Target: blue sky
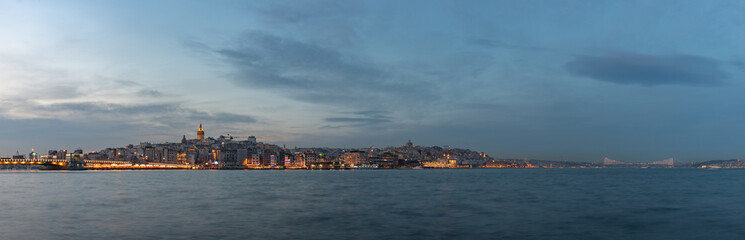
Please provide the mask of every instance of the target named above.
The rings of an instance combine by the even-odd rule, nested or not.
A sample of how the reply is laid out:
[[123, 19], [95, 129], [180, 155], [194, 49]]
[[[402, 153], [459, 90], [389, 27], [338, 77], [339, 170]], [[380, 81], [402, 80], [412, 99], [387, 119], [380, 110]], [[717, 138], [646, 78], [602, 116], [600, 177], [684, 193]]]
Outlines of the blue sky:
[[671, 157], [684, 161], [745, 157], [745, 44], [745, 3], [738, 1], [375, 1], [5, 1], [0, 4], [0, 129], [0, 153], [4, 156], [20, 151], [81, 148], [92, 150], [132, 143], [178, 141], [183, 134], [193, 138], [199, 121], [204, 122], [207, 135], [256, 135], [260, 141], [303, 147], [326, 146], [337, 147], [398, 146], [410, 139], [417, 145], [446, 145], [483, 151], [494, 157], [597, 161], [605, 156], [624, 161], [653, 161]]

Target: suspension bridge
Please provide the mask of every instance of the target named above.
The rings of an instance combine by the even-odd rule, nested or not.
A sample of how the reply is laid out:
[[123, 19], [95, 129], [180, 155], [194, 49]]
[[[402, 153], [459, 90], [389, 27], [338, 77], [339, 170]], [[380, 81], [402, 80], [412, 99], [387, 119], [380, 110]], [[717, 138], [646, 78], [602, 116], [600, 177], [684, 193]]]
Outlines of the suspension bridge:
[[669, 158], [657, 161], [651, 162], [646, 162], [638, 163], [626, 162], [618, 161], [604, 156], [602, 163], [603, 167], [661, 167], [674, 168], [674, 158]]

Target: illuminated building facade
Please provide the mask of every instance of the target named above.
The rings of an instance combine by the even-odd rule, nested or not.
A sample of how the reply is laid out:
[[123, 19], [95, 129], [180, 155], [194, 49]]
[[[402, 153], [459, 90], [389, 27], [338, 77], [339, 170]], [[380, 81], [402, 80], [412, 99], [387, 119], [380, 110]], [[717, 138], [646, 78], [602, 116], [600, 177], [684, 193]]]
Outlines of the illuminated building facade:
[[272, 166], [272, 167], [277, 165], [277, 158], [275, 154], [273, 154], [265, 152], [265, 153], [260, 154], [260, 164], [263, 166]]
[[348, 152], [344, 152], [343, 159], [344, 163], [345, 163], [349, 165], [353, 165], [353, 166], [362, 164], [364, 160], [364, 152], [356, 150]]

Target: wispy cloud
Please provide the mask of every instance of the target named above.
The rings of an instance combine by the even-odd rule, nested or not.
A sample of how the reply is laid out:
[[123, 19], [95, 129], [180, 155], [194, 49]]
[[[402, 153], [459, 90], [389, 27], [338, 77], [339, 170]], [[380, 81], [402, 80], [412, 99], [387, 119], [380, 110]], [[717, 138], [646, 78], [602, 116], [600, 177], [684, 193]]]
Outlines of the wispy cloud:
[[329, 117], [324, 119], [325, 123], [326, 122], [330, 124], [322, 127], [328, 129], [333, 129], [349, 127], [364, 127], [375, 126], [386, 123], [392, 122], [392, 118], [384, 111], [360, 111], [356, 112], [347, 113], [353, 116], [337, 117]]
[[165, 95], [161, 92], [157, 90], [152, 90], [144, 89], [137, 92], [138, 97], [139, 96], [148, 97], [153, 97], [155, 98], [164, 96]]
[[[26, 115], [10, 117], [14, 119], [51, 119], [70, 120], [88, 122], [90, 118], [94, 121], [115, 122], [148, 122], [160, 126], [167, 126], [178, 127], [187, 124], [192, 124], [198, 121], [205, 121], [236, 124], [239, 123], [253, 123], [258, 122], [254, 117], [240, 114], [221, 112], [210, 113], [182, 106], [180, 103], [158, 103], [136, 104], [119, 104], [99, 102], [73, 102], [65, 103], [43, 104], [27, 101], [13, 101], [14, 108], [21, 108], [28, 109], [32, 115]], [[8, 113], [6, 108], [4, 116], [12, 115], [12, 113]], [[6, 103], [10, 103], [6, 99]]]
[[365, 86], [375, 85], [384, 74], [371, 64], [344, 55], [340, 52], [310, 43], [301, 42], [293, 39], [281, 37], [263, 32], [249, 32], [237, 40], [241, 42], [240, 46], [218, 50], [217, 52], [240, 69], [242, 75], [235, 81], [239, 84], [250, 86], [295, 88], [316, 90], [322, 88], [330, 88], [337, 89], [351, 83], [361, 84]]
[[233, 81], [236, 85], [247, 88], [276, 89], [286, 91], [288, 97], [303, 101], [330, 104], [352, 105], [369, 104], [373, 102], [384, 102], [388, 99], [431, 99], [438, 96], [431, 92], [431, 86], [418, 84], [414, 81], [401, 81], [398, 76], [390, 74], [385, 70], [363, 57], [291, 38], [283, 37], [264, 32], [250, 31], [235, 40], [240, 44], [216, 49], [216, 53], [235, 68]]
[[743, 71], [745, 71], [745, 61], [739, 60], [732, 60], [734, 61], [730, 61], [730, 64], [738, 68]]
[[724, 65], [719, 61], [700, 56], [690, 55], [652, 55], [628, 53], [616, 53], [597, 56], [585, 55], [576, 56], [574, 60], [565, 65], [565, 69], [576, 76], [587, 77], [592, 79], [620, 84], [637, 84], [646, 86], [667, 85], [692, 85], [715, 86], [723, 84], [729, 74], [720, 68]]

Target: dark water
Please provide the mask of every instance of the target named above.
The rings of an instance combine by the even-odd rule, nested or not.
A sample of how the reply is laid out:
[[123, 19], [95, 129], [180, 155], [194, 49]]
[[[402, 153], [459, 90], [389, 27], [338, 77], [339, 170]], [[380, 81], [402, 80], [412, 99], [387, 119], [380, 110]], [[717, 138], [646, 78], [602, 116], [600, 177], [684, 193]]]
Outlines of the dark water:
[[78, 172], [0, 171], [0, 239], [6, 239], [299, 239], [745, 239], [745, 170], [658, 169], [473, 169], [469, 170], [369, 170], [347, 171], [88, 171]]

